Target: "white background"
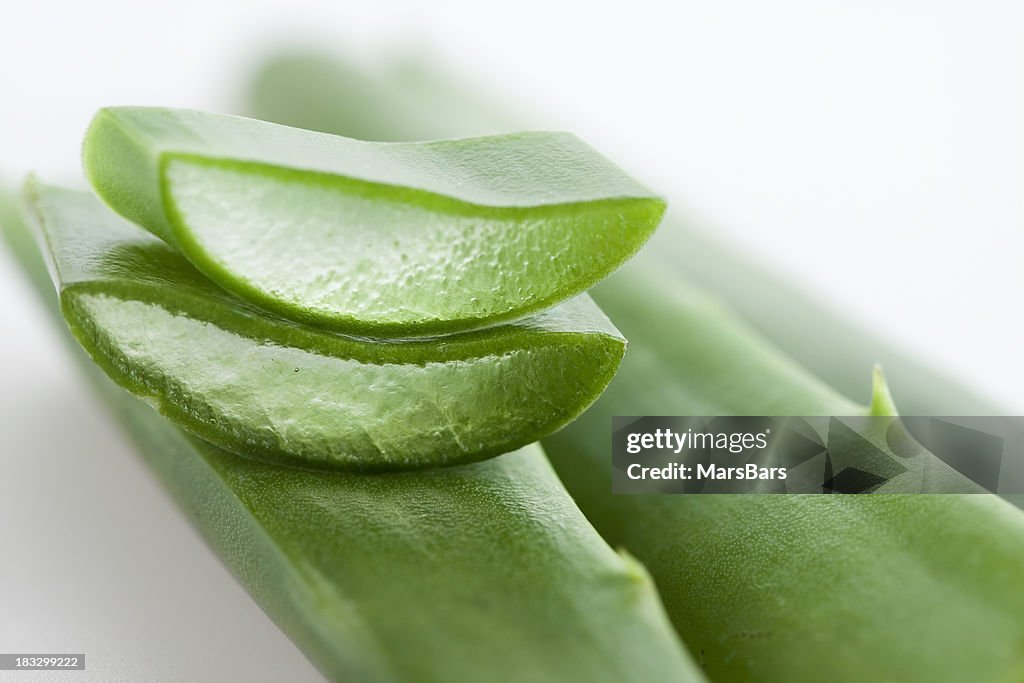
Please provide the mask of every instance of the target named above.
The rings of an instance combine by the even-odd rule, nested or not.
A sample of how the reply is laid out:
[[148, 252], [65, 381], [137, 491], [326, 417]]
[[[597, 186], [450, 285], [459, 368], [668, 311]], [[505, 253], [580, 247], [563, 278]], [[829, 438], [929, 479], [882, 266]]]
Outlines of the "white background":
[[[1024, 331], [1018, 296], [1024, 291], [1024, 5], [1018, 2], [835, 1], [566, 3], [523, 1], [492, 6], [478, 2], [197, 2], [36, 2], [7, 2], [0, 23], [0, 178], [14, 184], [30, 168], [51, 179], [75, 178], [81, 133], [97, 107], [113, 104], [149, 104], [230, 110], [236, 108], [239, 78], [268, 47], [305, 42], [368, 60], [397, 51], [417, 51], [523, 108], [540, 125], [576, 131], [714, 229], [892, 339], [1019, 411], [1024, 410], [1024, 356], [1018, 352]], [[316, 680], [316, 674], [201, 545], [87, 393], [7, 255], [1, 255], [0, 277], [0, 651], [87, 651], [90, 680]]]

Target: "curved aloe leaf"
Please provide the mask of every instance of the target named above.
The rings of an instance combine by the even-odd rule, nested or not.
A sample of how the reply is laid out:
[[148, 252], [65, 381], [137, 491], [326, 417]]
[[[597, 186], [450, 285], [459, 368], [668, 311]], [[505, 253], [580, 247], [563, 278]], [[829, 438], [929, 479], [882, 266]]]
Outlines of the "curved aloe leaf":
[[567, 423], [595, 399], [614, 375], [626, 343], [585, 295], [544, 313], [514, 323], [450, 337], [388, 343], [338, 336], [267, 316], [209, 282], [171, 247], [113, 214], [89, 194], [40, 185], [30, 187], [31, 199], [52, 260], [63, 312], [76, 337], [105, 372], [124, 387], [153, 403], [175, 423], [225, 449], [261, 460], [316, 468], [403, 469], [473, 461], [504, 453], [537, 440]]
[[531, 133], [427, 143], [375, 144], [247, 119], [192, 111], [143, 108], [102, 109], [92, 123], [84, 147], [84, 169], [98, 193], [117, 211], [174, 245], [198, 268], [219, 285], [279, 315], [330, 329], [382, 337], [449, 333], [511, 320], [545, 309], [582, 292], [620, 266], [646, 241], [661, 219], [664, 203], [579, 139], [567, 133]]
[[143, 452], [222, 557], [265, 610], [328, 676], [338, 681], [448, 681], [492, 679], [497, 671], [513, 680], [547, 681], [700, 680], [668, 625], [649, 579], [636, 562], [614, 553], [589, 526], [556, 479], [537, 445], [484, 463], [427, 472], [378, 475], [303, 472], [246, 461], [173, 428], [146, 407], [133, 402], [124, 417]]
[[[506, 679], [537, 681], [617, 681], [633, 679], [697, 683], [704, 680], [677, 641], [643, 568], [627, 556], [616, 554], [603, 542], [569, 498], [537, 446], [481, 463], [422, 473], [366, 475], [299, 471], [241, 459], [177, 428], [109, 381], [78, 351], [82, 369], [133, 438], [143, 456], [213, 548], [259, 604], [329, 678], [341, 681], [441, 681]], [[3, 235], [55, 317], [60, 317], [40, 253], [28, 232], [0, 197], [0, 225]]]
[[[626, 547], [649, 567], [674, 624], [713, 680], [728, 681], [993, 681], [1017, 680], [1024, 666], [1024, 514], [992, 495], [738, 496], [611, 495], [608, 427], [611, 415], [674, 414], [854, 415], [869, 412], [819, 381], [729, 311], [720, 301], [686, 282], [677, 269], [661, 267], [670, 254], [679, 259], [684, 237], [661, 233], [664, 255], [651, 248], [592, 293], [631, 340], [630, 351], [614, 381], [598, 402], [571, 427], [544, 441], [557, 470], [580, 506], [609, 542]], [[827, 315], [806, 326], [792, 324], [807, 297], [778, 298], [765, 325], [788, 329], [787, 342], [800, 333], [800, 359], [813, 357], [817, 366], [847, 374], [859, 365], [864, 391], [875, 342], [857, 334], [845, 339], [828, 332], [829, 344], [810, 331], [828, 327], [836, 317]], [[900, 376], [926, 387], [942, 386], [949, 394], [920, 398], [914, 405], [931, 406], [966, 395], [914, 365], [902, 366]], [[715, 254], [700, 255], [701, 241], [686, 259], [700, 262], [720, 280], [739, 275]], [[302, 125], [303, 81], [294, 79], [289, 85], [294, 125]], [[760, 301], [772, 285], [755, 277], [734, 295]], [[474, 105], [471, 95], [447, 100], [465, 116]], [[335, 80], [337, 98], [345, 97], [346, 82]], [[346, 121], [338, 120], [331, 128], [344, 133]], [[412, 135], [432, 136], [428, 124]], [[376, 100], [366, 97], [367, 117]]]
[[[316, 51], [303, 49], [278, 55], [256, 74], [256, 81], [248, 86], [247, 115], [263, 120], [365, 140], [382, 141], [404, 141], [425, 139], [425, 130], [435, 139], [490, 135], [523, 129], [516, 115], [516, 100], [502, 101], [489, 91], [475, 98], [458, 84], [431, 75], [430, 65], [416, 55], [371, 73]], [[344, 90], [346, 97], [338, 97], [339, 90]]]
[[[902, 411], [909, 415], [1002, 415], [1007, 411], [963, 382], [948, 376], [904, 349], [897, 348], [817, 297], [779, 276], [769, 265], [744, 255], [715, 238], [705, 226], [693, 224], [678, 210], [670, 211], [642, 257], [647, 263], [660, 262], [663, 274], [687, 289], [697, 286], [714, 294], [800, 365], [847, 397], [863, 394], [865, 369], [876, 363], [883, 365], [891, 382], [900, 387]], [[373, 140], [406, 141], [441, 136], [457, 137], [521, 129], [523, 122], [493, 108], [492, 101], [441, 72], [422, 55], [415, 55], [371, 74], [337, 59], [317, 52], [300, 51], [277, 54], [258, 71], [246, 96], [250, 115], [284, 124]]]
[[[872, 408], [854, 405], [807, 374], [709, 296], [679, 288], [666, 273], [660, 290], [651, 288], [658, 269], [650, 264], [642, 273], [630, 268], [594, 293], [634, 341], [616, 379], [600, 401], [571, 428], [544, 441], [558, 472], [584, 511], [609, 542], [626, 547], [651, 569], [669, 614], [713, 681], [818, 681], [826, 670], [830, 681], [1012, 681], [1024, 663], [1024, 515], [1004, 501], [990, 495], [738, 496], [613, 496], [611, 492], [606, 425], [615, 414], [678, 414], [855, 415], [889, 411], [887, 391], [877, 383]], [[632, 298], [639, 290], [648, 293], [641, 306]]]

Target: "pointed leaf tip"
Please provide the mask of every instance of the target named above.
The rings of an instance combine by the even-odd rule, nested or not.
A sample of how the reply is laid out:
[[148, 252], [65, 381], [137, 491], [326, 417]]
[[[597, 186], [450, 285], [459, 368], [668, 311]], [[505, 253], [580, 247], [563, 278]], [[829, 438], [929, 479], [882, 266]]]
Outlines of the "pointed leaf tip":
[[883, 371], [880, 364], [875, 364], [872, 374], [872, 394], [870, 406], [868, 411], [870, 416], [897, 416], [898, 412]]

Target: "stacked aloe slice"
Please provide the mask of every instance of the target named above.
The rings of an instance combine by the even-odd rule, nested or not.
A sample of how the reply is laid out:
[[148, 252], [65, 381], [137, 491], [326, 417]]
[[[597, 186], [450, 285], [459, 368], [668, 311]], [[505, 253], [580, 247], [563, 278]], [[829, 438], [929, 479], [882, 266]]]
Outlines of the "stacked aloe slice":
[[230, 116], [176, 110], [124, 108], [100, 111], [85, 138], [85, 171], [101, 199], [137, 226], [121, 219], [92, 196], [33, 184], [28, 190], [53, 263], [63, 311], [78, 339], [110, 376], [186, 429], [238, 455], [299, 466], [371, 470], [406, 469], [480, 460], [529, 444], [565, 425], [593, 401], [613, 376], [626, 343], [583, 291], [627, 260], [654, 231], [664, 203], [571, 134], [539, 133], [417, 144], [373, 144]]
[[703, 679], [673, 631], [643, 567], [605, 544], [564, 490], [535, 441], [569, 423], [603, 391], [622, 359], [626, 342], [584, 291], [632, 256], [656, 228], [664, 203], [572, 135], [537, 133], [415, 144], [372, 144], [240, 118], [187, 111], [133, 108], [101, 110], [86, 137], [85, 172], [98, 196], [29, 180], [24, 199], [40, 255], [19, 220], [7, 218], [4, 232], [37, 284], [45, 259], [57, 291], [60, 313], [93, 362], [86, 367], [157, 473], [250, 593], [326, 675], [338, 680], [694, 681]]

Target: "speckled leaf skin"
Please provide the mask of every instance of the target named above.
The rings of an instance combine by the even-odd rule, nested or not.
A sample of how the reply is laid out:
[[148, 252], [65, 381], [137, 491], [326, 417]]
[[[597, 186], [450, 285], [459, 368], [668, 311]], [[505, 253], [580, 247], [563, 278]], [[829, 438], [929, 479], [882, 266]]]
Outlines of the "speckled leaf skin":
[[[581, 420], [543, 442], [561, 477], [585, 513], [611, 544], [623, 546], [648, 566], [672, 620], [712, 680], [777, 682], [1006, 682], [1024, 680], [1024, 513], [991, 495], [743, 496], [611, 496], [608, 426], [612, 415], [677, 414], [850, 415], [866, 411], [821, 382], [733, 314], [729, 306], [690, 283], [678, 264], [699, 264], [701, 282], [730, 293], [759, 328], [780, 333], [771, 335], [851, 391], [856, 388], [849, 376], [858, 371], [860, 392], [868, 393], [870, 363], [884, 359], [897, 395], [912, 394], [913, 414], [993, 412], [956, 383], [903, 358], [791, 287], [782, 289], [757, 266], [744, 270], [744, 261], [703, 237], [690, 235], [678, 221], [665, 226], [639, 257], [591, 293], [631, 341], [629, 353], [611, 386]], [[304, 125], [303, 114], [327, 121], [322, 110], [309, 112], [303, 72], [316, 73], [320, 84], [315, 102], [326, 102], [325, 90], [332, 82], [340, 100], [357, 74], [318, 59], [288, 57], [285, 70], [256, 82], [256, 102], [289, 101], [290, 125]], [[372, 129], [382, 139], [430, 137], [444, 107], [454, 108], [469, 130], [493, 130], [491, 117], [473, 119], [478, 106], [471, 95], [447, 84], [444, 101], [417, 124], [408, 117], [401, 132]], [[388, 93], [387, 105], [420, 112], [410, 104], [429, 100], [405, 79]], [[359, 123], [376, 122], [374, 90], [363, 88]], [[421, 70], [423, 90], [444, 79]], [[329, 129], [345, 134], [348, 121], [337, 117]], [[402, 92], [415, 94], [414, 101], [397, 99]]]
[[98, 112], [84, 141], [84, 168], [97, 193], [118, 212], [175, 246], [201, 271], [224, 288], [278, 315], [328, 329], [377, 337], [402, 337], [439, 334], [477, 328], [539, 312], [586, 290], [630, 258], [656, 229], [665, 203], [572, 134], [540, 132], [412, 144], [369, 143], [237, 117], [192, 111], [149, 108], [110, 108]]
[[[729, 496], [611, 496], [607, 426], [614, 414], [858, 415], [869, 411], [841, 397], [772, 347], [713, 298], [675, 282], [649, 262], [641, 272], [630, 267], [593, 293], [631, 339], [630, 352], [605, 395], [572, 427], [543, 441], [557, 471], [583, 511], [612, 545], [625, 547], [650, 569], [674, 624], [711, 679], [717, 681], [808, 681], [990, 682], [1019, 681], [1024, 675], [1024, 513], [993, 495]], [[661, 286], [652, 288], [653, 276], [661, 273]], [[648, 294], [640, 305], [634, 297], [641, 290]], [[865, 395], [870, 384], [865, 371]]]
[[207, 280], [171, 247], [114, 214], [89, 194], [35, 184], [28, 188], [37, 221], [48, 245], [63, 312], [75, 336], [107, 374], [124, 387], [147, 400], [178, 425], [223, 448], [251, 458], [302, 467], [375, 470], [419, 468], [480, 460], [516, 449], [560, 428], [590, 404], [613, 377], [626, 343], [585, 294], [542, 314], [512, 323], [462, 335], [402, 342], [380, 342], [340, 336], [267, 316]]
[[[698, 683], [704, 680], [677, 641], [644, 570], [627, 556], [616, 555], [599, 537], [572, 502], [536, 446], [480, 463], [427, 472], [368, 475], [300, 471], [239, 458], [179, 429], [105, 378], [77, 347], [81, 367], [138, 446], [138, 450], [216, 552], [266, 612], [330, 679], [340, 681], [609, 681], [635, 680]], [[0, 228], [56, 320], [60, 317], [42, 259], [27, 231], [6, 212], [0, 196]]]

